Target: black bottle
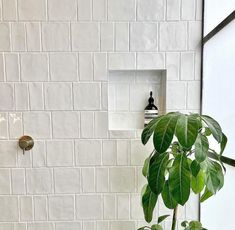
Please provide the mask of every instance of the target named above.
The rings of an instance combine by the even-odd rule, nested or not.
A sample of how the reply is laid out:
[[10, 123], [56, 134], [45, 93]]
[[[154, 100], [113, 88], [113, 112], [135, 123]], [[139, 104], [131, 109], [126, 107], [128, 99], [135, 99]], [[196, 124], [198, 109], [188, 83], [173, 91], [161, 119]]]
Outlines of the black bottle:
[[151, 90], [150, 94], [150, 98], [148, 100], [149, 104], [146, 106], [145, 111], [145, 115], [144, 126], [148, 126], [146, 125], [153, 119], [158, 116], [158, 110], [157, 106], [154, 105], [154, 98], [152, 96], [153, 94]]

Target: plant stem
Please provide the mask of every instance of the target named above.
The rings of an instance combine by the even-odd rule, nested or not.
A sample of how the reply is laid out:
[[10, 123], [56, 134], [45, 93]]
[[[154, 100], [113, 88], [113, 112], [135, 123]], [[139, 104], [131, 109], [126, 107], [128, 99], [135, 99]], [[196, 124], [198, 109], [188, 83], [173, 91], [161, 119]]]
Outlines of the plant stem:
[[172, 224], [171, 230], [175, 230], [176, 228], [177, 214], [178, 204], [175, 208], [173, 213]]

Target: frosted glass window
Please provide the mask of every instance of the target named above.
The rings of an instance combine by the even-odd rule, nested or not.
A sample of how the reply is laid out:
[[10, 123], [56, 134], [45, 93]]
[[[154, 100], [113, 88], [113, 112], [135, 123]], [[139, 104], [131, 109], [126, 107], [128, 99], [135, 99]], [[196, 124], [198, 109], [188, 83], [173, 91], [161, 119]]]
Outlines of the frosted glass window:
[[235, 11], [235, 0], [205, 0], [205, 19], [206, 17], [205, 24], [205, 31], [204, 29], [205, 35], [207, 34], [213, 29], [230, 14], [231, 14], [234, 9]]
[[[205, 44], [204, 49], [204, 62], [203, 85], [203, 113], [208, 114], [216, 118], [220, 123], [224, 132], [225, 132], [228, 137], [228, 145], [224, 155], [229, 157], [235, 159], [235, 89], [234, 91], [235, 82], [235, 19]], [[235, 186], [235, 169], [226, 165], [227, 171], [225, 178], [225, 184], [221, 191], [218, 192], [216, 196], [202, 204], [201, 216], [202, 222], [205, 228], [215, 230], [234, 230], [234, 220], [235, 202], [231, 202], [231, 200], [234, 196]], [[229, 0], [224, 1], [218, 0], [206, 0], [206, 12], [205, 19], [206, 31], [209, 32], [221, 21], [231, 13], [235, 8], [235, 0]]]

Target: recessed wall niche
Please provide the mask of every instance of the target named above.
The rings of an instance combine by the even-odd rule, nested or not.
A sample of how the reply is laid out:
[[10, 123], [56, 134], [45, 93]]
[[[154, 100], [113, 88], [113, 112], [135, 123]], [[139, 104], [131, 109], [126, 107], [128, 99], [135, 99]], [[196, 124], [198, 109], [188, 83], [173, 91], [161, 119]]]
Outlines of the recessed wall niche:
[[152, 91], [155, 102], [159, 110], [159, 114], [165, 113], [166, 101], [166, 70], [109, 70], [108, 93], [108, 104], [109, 126], [109, 130], [139, 130], [144, 128], [144, 110], [147, 105], [150, 91]]

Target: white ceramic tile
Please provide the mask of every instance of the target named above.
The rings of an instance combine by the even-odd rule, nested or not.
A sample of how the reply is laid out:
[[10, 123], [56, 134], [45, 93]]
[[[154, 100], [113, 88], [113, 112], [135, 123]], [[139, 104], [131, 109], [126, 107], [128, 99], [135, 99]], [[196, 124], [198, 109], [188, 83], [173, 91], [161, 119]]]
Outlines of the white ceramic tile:
[[163, 0], [152, 0], [148, 1], [142, 0], [137, 0], [137, 19], [140, 20], [163, 20], [164, 18], [165, 1]]
[[181, 1], [179, 0], [167, 0], [167, 20], [179, 20], [180, 18], [181, 9], [180, 5]]
[[[101, 219], [102, 213], [102, 199], [100, 195], [77, 195], [76, 198], [77, 216], [76, 214], [77, 219], [82, 220], [90, 220], [95, 219], [93, 220], [100, 219]], [[83, 211], [86, 210], [86, 212]]]
[[188, 109], [192, 109], [199, 110], [200, 108], [200, 96], [195, 93], [200, 91], [200, 82], [198, 81], [193, 81], [195, 82], [190, 82], [188, 83], [187, 98], [187, 107]]
[[110, 53], [109, 56], [109, 69], [114, 70], [120, 70], [131, 69], [135, 69], [135, 54], [133, 53]]
[[6, 53], [5, 56], [5, 65], [6, 77], [7, 81], [11, 82], [12, 81], [19, 81], [19, 56], [16, 54]]
[[68, 51], [70, 47], [69, 40], [69, 24], [67, 23], [48, 23], [42, 25], [42, 46], [44, 51]]
[[33, 110], [43, 110], [44, 106], [44, 102], [43, 89], [43, 84], [41, 83], [29, 83], [28, 85], [29, 89], [29, 93], [30, 109]]
[[109, 110], [108, 109], [108, 84], [106, 83], [102, 83], [101, 86], [101, 109], [105, 111]]
[[136, 195], [131, 195], [131, 201], [130, 199], [131, 205], [131, 218], [134, 219], [143, 220], [144, 218], [143, 213], [143, 209], [141, 205], [141, 198], [140, 194]]
[[38, 23], [28, 23], [24, 26], [26, 27], [26, 32], [27, 46], [27, 50], [30, 51], [40, 51], [41, 49], [41, 33], [40, 24]]
[[112, 0], [108, 0], [108, 19], [114, 21], [112, 20], [119, 21], [126, 21], [130, 20], [130, 21], [135, 19], [135, 13], [136, 15], [135, 6], [135, 1], [133, 0], [118, 0], [120, 1]]
[[10, 183], [11, 185], [10, 178], [10, 170], [8, 169], [0, 169], [0, 194], [10, 194]]
[[108, 172], [108, 168], [96, 168], [95, 177], [96, 175], [96, 191], [99, 192], [108, 192], [109, 190], [109, 181]]
[[186, 52], [181, 54], [181, 80], [194, 80], [194, 70], [195, 54], [192, 52]]
[[80, 115], [78, 112], [72, 111], [71, 112], [67, 111], [62, 111], [60, 112], [55, 112], [52, 114], [53, 126], [53, 137], [56, 138], [66, 139], [71, 138], [79, 138], [80, 132], [79, 134], [80, 122]]
[[46, 143], [47, 149], [47, 155], [46, 153], [47, 159], [47, 165], [50, 166], [72, 166], [73, 164], [73, 150], [74, 146], [72, 141], [49, 141]]
[[[171, 51], [186, 50], [186, 46], [187, 36], [186, 34], [187, 30], [186, 26], [187, 27], [186, 23], [182, 21], [183, 22], [166, 22], [160, 23], [160, 30], [159, 28], [160, 39], [159, 43], [161, 52], [162, 51]], [[171, 38], [174, 37], [174, 39]]]
[[78, 0], [78, 20], [91, 20], [92, 16], [92, 0]]
[[0, 204], [2, 208], [0, 211], [0, 221], [7, 221], [11, 222], [13, 221], [17, 221], [19, 217], [18, 216], [18, 200], [16, 196], [1, 196], [0, 199]]
[[113, 51], [114, 49], [114, 24], [112, 23], [101, 23], [101, 51]]
[[18, 3], [19, 20], [37, 20], [35, 21], [41, 20], [45, 20], [46, 18], [46, 2], [42, 0], [19, 0]]
[[195, 0], [182, 0], [182, 20], [194, 20], [195, 18]]
[[45, 196], [34, 196], [34, 216], [36, 221], [45, 221], [47, 218], [47, 197]]
[[79, 193], [80, 189], [80, 173], [79, 169], [67, 168], [57, 168], [59, 169], [54, 169], [55, 187], [55, 193]]
[[[72, 103], [72, 85], [69, 83], [49, 83], [44, 85], [45, 105], [45, 109], [50, 110], [71, 110], [73, 106]], [[60, 92], [59, 94], [57, 93]]]
[[104, 219], [107, 220], [111, 220], [115, 218], [116, 214], [116, 202], [115, 195], [114, 195], [106, 194], [108, 195], [104, 195]]
[[79, 77], [80, 81], [93, 81], [94, 66], [93, 63], [93, 54], [91, 53], [79, 53]]
[[50, 169], [45, 168], [43, 169], [27, 169], [26, 172], [27, 190], [28, 193], [31, 194], [47, 194], [52, 192], [52, 174]]
[[82, 188], [82, 190], [84, 193], [95, 192], [95, 172], [94, 168], [82, 168], [81, 171]]
[[49, 197], [48, 201], [49, 205], [49, 220], [73, 220], [74, 218], [74, 196], [52, 196], [54, 197]]
[[101, 163], [101, 142], [96, 140], [80, 140], [75, 143], [75, 149], [76, 161], [76, 165], [82, 165], [86, 166], [93, 165], [100, 165]]
[[0, 110], [13, 110], [15, 105], [15, 102], [13, 97], [14, 95], [14, 91], [13, 84], [5, 83], [0, 83]]
[[50, 127], [51, 122], [50, 119], [50, 115], [49, 113], [41, 112], [28, 112], [23, 114], [24, 132], [28, 135], [32, 135], [32, 137], [37, 138], [41, 138], [45, 139], [46, 138], [50, 138], [51, 134], [51, 130], [47, 127]]
[[200, 44], [201, 32], [201, 22], [199, 21], [190, 21], [189, 24], [189, 49], [191, 50], [200, 49], [200, 46], [201, 42]]
[[130, 198], [128, 194], [119, 194], [117, 197], [117, 213], [118, 211], [117, 215], [119, 220], [128, 220], [130, 215]]
[[7, 113], [0, 113], [0, 139], [7, 139], [8, 137], [8, 117]]
[[18, 83], [20, 84], [15, 84], [15, 99], [16, 109], [19, 110], [28, 110], [29, 106], [29, 102], [28, 89], [28, 85], [25, 83]]
[[10, 49], [10, 31], [9, 24], [7, 23], [1, 23], [0, 26], [0, 32], [1, 36], [0, 41], [0, 51], [9, 51]]
[[20, 198], [20, 219], [23, 221], [32, 221], [33, 219], [33, 202], [32, 197], [28, 196], [23, 196], [21, 197]]
[[130, 161], [130, 142], [127, 140], [118, 140], [117, 143], [117, 165], [128, 165]]
[[25, 51], [26, 47], [26, 36], [25, 25], [22, 23], [13, 23], [11, 26], [11, 32], [12, 46], [12, 50], [15, 51]]
[[[110, 171], [110, 191], [113, 192], [134, 192], [135, 190], [135, 183], [134, 176], [135, 172], [134, 168], [129, 168], [131, 167], [126, 168], [119, 167], [117, 168], [111, 168]], [[127, 174], [128, 176], [128, 177], [126, 176]]]
[[23, 132], [23, 125], [22, 114], [20, 113], [9, 113], [9, 132], [10, 138], [17, 139], [21, 136], [22, 136]]
[[46, 230], [44, 229], [50, 230], [54, 230], [54, 225], [51, 223], [42, 223], [44, 222], [40, 223], [40, 222], [38, 223], [30, 223], [26, 226], [29, 227], [26, 229], [31, 230]]
[[137, 69], [164, 69], [165, 67], [165, 57], [164, 53], [138, 53], [137, 56]]
[[76, 51], [99, 51], [100, 44], [99, 39], [100, 35], [99, 34], [99, 27], [98, 23], [73, 23], [72, 26], [72, 49]]
[[16, 0], [4, 0], [2, 1], [3, 9], [3, 19], [9, 21], [7, 20], [12, 21], [13, 21], [17, 19], [17, 4]]
[[35, 141], [34, 148], [33, 146], [32, 152], [32, 156], [33, 166], [36, 167], [45, 167], [46, 165], [46, 153], [45, 142], [43, 141]]
[[58, 222], [60, 223], [56, 223], [56, 230], [65, 230], [63, 229], [70, 230], [81, 230], [82, 228], [81, 226], [83, 225], [79, 222]]
[[130, 89], [129, 85], [125, 84], [117, 84], [115, 85], [116, 89], [116, 110], [121, 111], [129, 111], [130, 103], [129, 97], [130, 93]]
[[107, 17], [107, 0], [95, 0], [97, 1], [93, 1], [93, 20], [105, 20]]
[[156, 51], [158, 48], [158, 24], [156, 23], [132, 23], [130, 26], [130, 47], [131, 51]]
[[48, 10], [49, 20], [54, 20], [52, 21], [61, 20], [76, 20], [77, 16], [77, 1], [75, 0], [49, 0], [48, 3]]
[[169, 51], [166, 55], [166, 63], [167, 75], [167, 79], [170, 80], [177, 80], [179, 79], [180, 63], [180, 54], [178, 53], [170, 53]]
[[72, 53], [52, 53], [54, 54], [50, 54], [50, 76], [52, 81], [76, 81], [77, 79], [77, 58], [76, 54]]
[[105, 53], [95, 53], [94, 56], [94, 80], [103, 81], [107, 80], [107, 74], [108, 76], [107, 69], [107, 54]]
[[5, 73], [4, 66], [4, 61], [3, 54], [1, 54], [0, 57], [0, 82], [3, 82], [5, 79], [5, 74], [4, 71]]
[[167, 109], [171, 109], [175, 110], [184, 109], [186, 108], [186, 84], [187, 83], [183, 82], [172, 81], [167, 83], [167, 96], [168, 94], [167, 101]]
[[95, 112], [95, 137], [98, 138], [107, 138], [108, 136], [108, 113], [106, 112]]
[[131, 221], [112, 221], [110, 224], [111, 228], [110, 226], [110, 230], [116, 230], [123, 229], [134, 230], [135, 228], [135, 222]]
[[81, 112], [81, 138], [93, 138], [94, 136], [94, 112]]
[[118, 51], [128, 51], [129, 49], [129, 24], [124, 22], [122, 23], [116, 23], [115, 26], [115, 50]]
[[47, 81], [48, 79], [48, 59], [46, 54], [38, 53], [24, 53], [20, 55], [21, 59], [21, 77], [22, 81]]
[[26, 193], [25, 178], [25, 170], [23, 169], [12, 169], [11, 175], [12, 179], [12, 185], [11, 183], [12, 189], [12, 193], [15, 194], [24, 194]]
[[100, 108], [101, 93], [100, 84], [98, 83], [76, 83], [73, 85], [74, 95], [74, 108], [80, 110], [99, 110]]
[[103, 149], [102, 156], [102, 161], [103, 165], [116, 165], [117, 163], [117, 145], [116, 141], [110, 140], [106, 141], [103, 141], [102, 151]]

